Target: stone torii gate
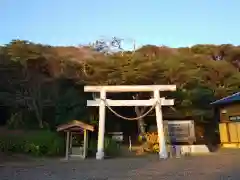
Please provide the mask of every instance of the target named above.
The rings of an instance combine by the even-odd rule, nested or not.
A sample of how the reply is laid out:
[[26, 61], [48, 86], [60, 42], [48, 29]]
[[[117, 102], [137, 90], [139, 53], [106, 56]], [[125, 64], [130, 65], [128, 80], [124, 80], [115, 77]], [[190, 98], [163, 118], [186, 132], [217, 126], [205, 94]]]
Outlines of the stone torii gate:
[[[166, 149], [165, 139], [163, 129], [162, 106], [169, 106], [174, 105], [174, 100], [170, 99], [168, 100], [164, 98], [160, 98], [160, 91], [176, 91], [176, 85], [143, 85], [140, 86], [130, 85], [125, 86], [85, 86], [84, 89], [85, 92], [100, 93], [100, 99], [90, 100], [87, 101], [87, 106], [99, 106], [99, 122], [98, 141], [96, 159], [104, 159], [104, 145], [105, 123], [105, 114], [106, 106], [114, 113], [110, 106], [152, 106], [149, 112], [155, 108], [156, 118], [158, 131], [160, 151], [159, 152], [159, 158], [164, 159], [168, 157]], [[154, 98], [147, 100], [116, 100], [106, 99], [106, 93], [109, 92], [113, 93], [122, 92], [154, 92]], [[119, 116], [125, 119], [123, 116]], [[132, 118], [137, 119], [138, 118]]]

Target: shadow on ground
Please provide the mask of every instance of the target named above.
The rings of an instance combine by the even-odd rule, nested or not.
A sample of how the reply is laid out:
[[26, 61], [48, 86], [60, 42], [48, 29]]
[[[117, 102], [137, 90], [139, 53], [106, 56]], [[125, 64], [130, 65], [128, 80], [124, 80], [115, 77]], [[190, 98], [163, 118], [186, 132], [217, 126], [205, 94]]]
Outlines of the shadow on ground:
[[51, 160], [41, 161], [41, 163], [27, 162], [20, 164], [6, 164], [0, 167], [0, 179], [9, 180], [68, 180], [72, 179], [89, 180], [93, 179], [98, 180], [108, 179], [109, 180], [125, 180], [129, 179], [134, 180], [143, 180], [150, 179], [157, 180], [161, 179], [178, 180], [205, 180], [203, 179], [216, 180], [225, 179], [238, 180], [240, 176], [239, 166], [240, 158], [240, 150], [221, 150], [221, 151], [207, 155], [185, 157], [178, 159], [158, 160], [157, 156], [152, 156], [141, 158], [125, 158], [107, 159], [102, 161], [98, 161], [93, 159], [88, 159], [84, 161], [74, 161], [64, 162], [57, 160]]

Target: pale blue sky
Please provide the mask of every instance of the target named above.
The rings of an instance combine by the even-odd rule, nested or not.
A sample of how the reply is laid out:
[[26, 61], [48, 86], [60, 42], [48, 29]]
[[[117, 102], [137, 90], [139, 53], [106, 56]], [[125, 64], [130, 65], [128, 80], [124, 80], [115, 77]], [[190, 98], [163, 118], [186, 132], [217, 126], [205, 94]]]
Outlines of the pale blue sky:
[[0, 44], [8, 43], [12, 39], [23, 39], [46, 44], [57, 45], [75, 45], [87, 43], [104, 36], [105, 37], [117, 36], [123, 38], [129, 39], [131, 38], [136, 40], [137, 45], [148, 44], [165, 45], [175, 47], [206, 43], [216, 44], [231, 43], [236, 45], [240, 44], [240, 17], [239, 13], [240, 1], [236, 0], [147, 0], [123, 0], [119, 1], [115, 0], [27, 0], [0, 0]]

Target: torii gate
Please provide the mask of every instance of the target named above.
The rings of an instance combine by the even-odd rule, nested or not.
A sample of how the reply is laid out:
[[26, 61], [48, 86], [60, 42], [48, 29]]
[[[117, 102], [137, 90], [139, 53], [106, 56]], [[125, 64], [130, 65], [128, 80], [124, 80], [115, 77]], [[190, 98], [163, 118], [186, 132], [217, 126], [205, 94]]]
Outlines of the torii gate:
[[[166, 149], [165, 139], [163, 129], [162, 106], [169, 106], [174, 105], [174, 100], [170, 99], [168, 100], [164, 98], [160, 98], [160, 91], [176, 91], [176, 85], [143, 85], [139, 86], [131, 85], [125, 86], [85, 86], [84, 89], [85, 92], [91, 92], [93, 93], [100, 92], [100, 99], [90, 100], [87, 101], [87, 106], [99, 106], [99, 122], [98, 141], [96, 159], [104, 159], [104, 145], [105, 123], [105, 112], [106, 106], [111, 110], [110, 106], [150, 106], [155, 107], [157, 125], [158, 131], [160, 151], [159, 152], [159, 158], [166, 159], [168, 156]], [[106, 93], [109, 92], [154, 92], [154, 98], [147, 100], [116, 100], [106, 99]]]

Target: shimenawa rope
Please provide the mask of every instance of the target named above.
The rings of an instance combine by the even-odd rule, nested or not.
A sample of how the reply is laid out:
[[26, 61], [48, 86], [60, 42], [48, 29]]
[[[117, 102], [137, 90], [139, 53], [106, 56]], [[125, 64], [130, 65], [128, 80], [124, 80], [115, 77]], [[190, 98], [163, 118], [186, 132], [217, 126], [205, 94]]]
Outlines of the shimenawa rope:
[[143, 118], [147, 116], [156, 106], [159, 102], [157, 101], [153, 104], [151, 108], [143, 114], [141, 116], [132, 118], [123, 116], [118, 113], [110, 107], [107, 103], [105, 99], [101, 99], [99, 100], [104, 101], [105, 104], [110, 111], [117, 116], [125, 120], [138, 120]]

